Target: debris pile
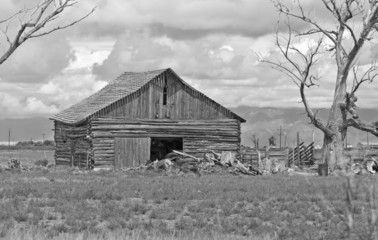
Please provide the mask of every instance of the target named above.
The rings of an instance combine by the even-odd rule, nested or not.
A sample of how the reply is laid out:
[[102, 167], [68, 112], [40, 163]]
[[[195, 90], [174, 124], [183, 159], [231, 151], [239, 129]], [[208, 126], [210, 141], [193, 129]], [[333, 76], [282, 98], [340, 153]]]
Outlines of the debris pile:
[[378, 172], [378, 161], [377, 159], [373, 157], [369, 157], [368, 159], [360, 163], [353, 163], [351, 167], [351, 171], [355, 174], [360, 175], [358, 174], [363, 174], [368, 172], [372, 174], [374, 174]]
[[259, 175], [263, 173], [249, 164], [245, 165], [238, 160], [235, 153], [225, 151], [221, 153], [217, 153], [213, 151], [210, 153], [206, 153], [204, 158], [202, 159], [179, 151], [173, 150], [174, 151], [166, 155], [164, 159], [158, 160], [152, 162], [148, 162], [145, 166], [141, 166], [136, 168], [125, 168], [121, 170], [129, 172], [131, 171], [152, 170], [164, 170], [168, 172], [180, 173], [181, 172], [186, 173], [191, 172], [199, 175], [203, 174], [220, 173], [242, 174], [247, 175]]

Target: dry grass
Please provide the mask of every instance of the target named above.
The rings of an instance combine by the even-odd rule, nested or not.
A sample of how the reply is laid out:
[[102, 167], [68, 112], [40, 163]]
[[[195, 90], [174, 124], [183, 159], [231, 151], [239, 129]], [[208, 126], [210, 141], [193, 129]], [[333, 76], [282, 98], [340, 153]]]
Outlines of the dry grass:
[[[313, 177], [280, 175], [252, 177], [227, 175], [207, 175], [200, 177], [195, 175], [171, 176], [160, 173], [135, 173], [109, 172], [97, 173], [93, 172], [79, 173], [72, 170], [44, 170], [25, 173], [17, 172], [0, 172], [0, 239], [152, 239], [277, 239], [337, 239], [352, 238], [371, 239], [369, 229], [371, 197], [367, 199], [368, 188], [376, 183], [374, 176], [356, 176], [352, 202], [346, 200], [346, 193], [343, 185], [347, 180], [343, 177]], [[21, 159], [24, 165], [33, 165], [42, 159], [53, 160], [53, 152], [45, 151], [1, 151], [0, 156], [0, 164], [6, 163], [9, 158]], [[353, 214], [353, 233], [348, 232], [348, 215]]]
[[[0, 238], [11, 239], [226, 239], [339, 239], [344, 236], [347, 228], [344, 219], [346, 205], [343, 185], [344, 177], [311, 177], [278, 175], [267, 177], [251, 177], [227, 175], [207, 175], [200, 177], [194, 175], [172, 176], [161, 176], [161, 173], [136, 174], [116, 173], [77, 173], [73, 171], [49, 171], [14, 173], [6, 172], [0, 173]], [[361, 208], [365, 199], [356, 197], [357, 205], [361, 207], [355, 209], [355, 231], [362, 231], [366, 223]], [[364, 177], [356, 180], [363, 182]]]
[[68, 239], [73, 240], [118, 240], [120, 239], [137, 240], [206, 240], [268, 240], [276, 239], [278, 238], [269, 234], [262, 236], [239, 236], [215, 233], [206, 235], [202, 233], [180, 233], [180, 232], [168, 234], [155, 233], [151, 232], [147, 233], [139, 230], [129, 231], [117, 230], [109, 232], [97, 233], [84, 232], [78, 233], [62, 233], [56, 236], [52, 236], [43, 232], [40, 230], [35, 230], [31, 229], [27, 230], [20, 230], [19, 229], [10, 231], [8, 235], [9, 239], [16, 240], [64, 240]]

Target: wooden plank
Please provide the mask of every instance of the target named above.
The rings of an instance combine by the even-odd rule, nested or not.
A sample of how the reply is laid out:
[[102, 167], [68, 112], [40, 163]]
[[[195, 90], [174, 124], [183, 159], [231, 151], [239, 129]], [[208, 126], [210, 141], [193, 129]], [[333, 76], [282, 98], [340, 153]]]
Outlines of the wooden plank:
[[134, 167], [139, 166], [146, 163], [150, 158], [150, 144], [151, 146], [150, 138], [116, 138], [115, 143], [115, 168], [118, 169], [126, 167]]
[[148, 111], [147, 118], [154, 118], [153, 113], [154, 98], [153, 97], [153, 88], [154, 88], [153, 84], [150, 84], [148, 87], [148, 108], [147, 106]]
[[[180, 120], [146, 119], [107, 119], [101, 118], [99, 119], [93, 119], [91, 124], [92, 142], [95, 155], [98, 155], [98, 160], [107, 161], [116, 158], [116, 161], [120, 162], [119, 158], [120, 154], [125, 156], [129, 153], [132, 160], [137, 158], [136, 152], [147, 156], [142, 156], [141, 159], [149, 159], [150, 152], [141, 146], [146, 145], [150, 146], [150, 143], [139, 142], [140, 143], [133, 142], [129, 144], [131, 149], [137, 149], [136, 151], [130, 150], [113, 143], [113, 138], [123, 138], [134, 139], [134, 141], [139, 141], [140, 138], [159, 137], [180, 137], [184, 138], [184, 151], [198, 153], [199, 156], [212, 150], [221, 151], [238, 151], [240, 147], [240, 125], [238, 121], [233, 119], [218, 120]], [[126, 150], [122, 151], [111, 150], [112, 146]], [[129, 165], [141, 164], [137, 160], [129, 164], [125, 162]], [[120, 168], [118, 163], [115, 163], [117, 168]], [[128, 145], [125, 141], [122, 145]]]

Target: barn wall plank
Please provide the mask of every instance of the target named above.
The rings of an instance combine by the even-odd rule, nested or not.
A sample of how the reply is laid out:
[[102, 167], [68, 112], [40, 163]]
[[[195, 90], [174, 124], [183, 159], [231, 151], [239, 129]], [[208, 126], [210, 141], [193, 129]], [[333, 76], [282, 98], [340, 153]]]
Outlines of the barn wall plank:
[[[116, 154], [125, 154], [133, 159], [149, 159], [150, 150], [143, 146], [150, 146], [150, 142], [146, 143], [144, 139], [149, 139], [152, 137], [183, 137], [183, 151], [196, 156], [201, 157], [212, 150], [219, 152], [224, 151], [230, 151], [239, 152], [240, 148], [240, 121], [231, 119], [207, 120], [178, 120], [156, 119], [146, 119], [98, 118], [92, 120], [91, 125], [92, 138], [95, 164], [99, 160], [101, 164], [114, 165], [117, 158]], [[126, 151], [122, 153], [116, 153], [114, 149], [120, 148], [119, 144], [116, 139], [135, 139], [133, 140], [124, 140], [130, 142], [124, 142]], [[131, 151], [131, 155], [126, 154]], [[136, 163], [127, 165], [135, 165]]]

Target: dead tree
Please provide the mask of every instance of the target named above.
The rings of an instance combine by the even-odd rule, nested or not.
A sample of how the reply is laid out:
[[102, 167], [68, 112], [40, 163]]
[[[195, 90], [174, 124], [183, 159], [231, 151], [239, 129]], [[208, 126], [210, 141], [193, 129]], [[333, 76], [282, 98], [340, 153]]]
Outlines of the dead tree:
[[[322, 5], [326, 11], [336, 23], [333, 27], [319, 23], [310, 13], [306, 11], [299, 0], [291, 8], [279, 0], [273, 0], [274, 4], [279, 13], [279, 20], [277, 26], [281, 26], [283, 18], [288, 31], [284, 38], [277, 29], [275, 42], [282, 57], [283, 61], [260, 58], [262, 62], [269, 63], [274, 68], [289, 76], [297, 86], [306, 112], [312, 124], [324, 133], [323, 154], [323, 161], [329, 163], [331, 168], [343, 166], [343, 144], [348, 127], [353, 127], [370, 133], [378, 137], [378, 121], [370, 123], [362, 121], [359, 117], [356, 108], [357, 99], [356, 94], [360, 86], [366, 82], [372, 82], [377, 76], [377, 67], [374, 62], [367, 68], [358, 67], [358, 56], [365, 43], [373, 39], [373, 35], [378, 29], [378, 0], [322, 0]], [[317, 111], [313, 111], [306, 96], [305, 90], [318, 84], [319, 75], [314, 67], [321, 57], [332, 57], [336, 63], [336, 70], [337, 76], [334, 82], [334, 94], [332, 104], [329, 110], [328, 122], [324, 122], [317, 117]], [[297, 40], [312, 39], [313, 43], [304, 51], [296, 47]], [[296, 31], [292, 30], [291, 20], [301, 22], [306, 27]], [[348, 91], [348, 81], [351, 87]], [[347, 43], [349, 38], [352, 43]]]
[[94, 8], [81, 17], [63, 25], [54, 26], [58, 18], [62, 16], [64, 12], [78, 4], [79, 0], [40, 0], [38, 4], [31, 8], [26, 8], [22, 9], [10, 16], [0, 21], [0, 29], [5, 38], [8, 45], [3, 53], [0, 53], [0, 65], [8, 59], [15, 51], [19, 47], [28, 39], [40, 37], [47, 35], [56, 31], [68, 28], [83, 20], [93, 13], [95, 9]]
[[255, 134], [253, 134], [252, 137], [252, 141], [254, 145], [254, 148], [258, 150], [259, 148], [259, 139], [257, 135]]
[[276, 141], [274, 136], [272, 136], [268, 139], [269, 145], [270, 146], [274, 146], [275, 148], [276, 144]]

